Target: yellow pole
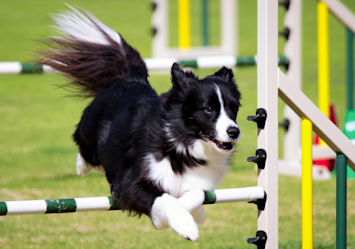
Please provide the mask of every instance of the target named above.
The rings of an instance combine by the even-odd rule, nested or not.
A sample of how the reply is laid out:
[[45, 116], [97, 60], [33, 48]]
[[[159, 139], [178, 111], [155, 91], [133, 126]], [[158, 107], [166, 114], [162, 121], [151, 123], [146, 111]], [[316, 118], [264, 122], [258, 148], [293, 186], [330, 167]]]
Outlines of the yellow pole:
[[189, 49], [191, 45], [190, 44], [190, 0], [178, 0], [178, 17], [179, 43], [179, 47], [181, 50], [185, 50]]
[[312, 199], [312, 167], [313, 163], [312, 158], [312, 124], [310, 120], [306, 117], [302, 117], [302, 123], [301, 121], [302, 131], [302, 249], [313, 249], [313, 232]]
[[[318, 26], [318, 102], [319, 108], [328, 118], [330, 117], [329, 90], [329, 45], [328, 22], [328, 9], [327, 5], [323, 2], [319, 1], [317, 6], [318, 18], [318, 22], [317, 20]], [[320, 138], [320, 145], [326, 146], [326, 143], [322, 140]]]

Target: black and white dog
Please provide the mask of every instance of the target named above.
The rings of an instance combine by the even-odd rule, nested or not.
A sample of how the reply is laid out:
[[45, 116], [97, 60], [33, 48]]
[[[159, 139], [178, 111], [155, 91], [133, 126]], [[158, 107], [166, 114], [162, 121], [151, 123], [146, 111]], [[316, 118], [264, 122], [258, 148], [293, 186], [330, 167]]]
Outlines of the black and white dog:
[[49, 37], [44, 41], [50, 48], [43, 51], [41, 63], [48, 65], [70, 79], [70, 85], [77, 88], [82, 96], [94, 98], [84, 111], [73, 137], [79, 148], [77, 160], [77, 173], [82, 176], [88, 173], [94, 167], [105, 173], [111, 189], [112, 196], [119, 202], [123, 209], [132, 214], [145, 214], [150, 217], [154, 226], [159, 229], [169, 227], [185, 238], [193, 241], [198, 239], [199, 233], [197, 225], [204, 221], [204, 211], [202, 207], [205, 191], [214, 189], [226, 171], [231, 153], [240, 137], [240, 131], [236, 121], [241, 96], [233, 79], [232, 71], [224, 67], [214, 74], [201, 79], [190, 72], [184, 72], [177, 64], [173, 64], [171, 69], [172, 87], [169, 91], [159, 96], [149, 83], [147, 69], [138, 52], [134, 49], [116, 32], [103, 24], [91, 14], [73, 9], [53, 16], [55, 26], [64, 37]]

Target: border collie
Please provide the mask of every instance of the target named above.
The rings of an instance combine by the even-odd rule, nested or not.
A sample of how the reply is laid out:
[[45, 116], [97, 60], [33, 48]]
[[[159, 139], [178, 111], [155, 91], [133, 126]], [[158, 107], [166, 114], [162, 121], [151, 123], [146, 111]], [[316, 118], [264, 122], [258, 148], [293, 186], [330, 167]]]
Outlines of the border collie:
[[116, 32], [106, 26], [91, 14], [81, 9], [77, 10], [69, 6], [71, 10], [53, 16], [55, 27], [63, 37], [49, 37], [43, 41], [49, 48], [41, 52], [40, 63], [47, 65], [69, 78], [69, 86], [75, 87], [81, 97], [93, 97], [93, 101], [85, 109], [73, 137], [79, 148], [76, 165], [78, 174], [82, 176], [95, 168], [105, 173], [110, 186], [112, 195], [128, 214], [149, 216], [157, 230], [169, 227], [183, 237], [193, 241], [198, 240], [199, 234], [197, 224], [204, 222], [204, 211], [202, 205], [204, 198], [204, 191], [213, 190], [227, 170], [230, 156], [240, 136], [240, 131], [236, 121], [241, 95], [233, 78], [232, 70], [223, 67], [214, 74], [200, 79], [191, 72], [185, 72], [176, 63], [171, 66], [172, 88], [159, 96], [149, 83], [147, 68], [139, 53], [133, 48]]

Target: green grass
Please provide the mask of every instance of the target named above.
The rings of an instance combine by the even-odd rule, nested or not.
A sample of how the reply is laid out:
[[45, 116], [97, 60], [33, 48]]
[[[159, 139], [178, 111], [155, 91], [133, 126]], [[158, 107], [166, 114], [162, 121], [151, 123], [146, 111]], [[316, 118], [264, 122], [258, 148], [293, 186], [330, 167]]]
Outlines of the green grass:
[[[36, 75], [0, 75], [0, 200], [14, 200], [100, 196], [109, 195], [109, 187], [104, 176], [96, 172], [82, 178], [76, 176], [75, 165], [77, 149], [71, 139], [71, 135], [83, 109], [89, 101], [66, 98], [67, 92], [57, 86], [65, 82], [62, 77], [52, 74]], [[200, 239], [196, 242], [185, 241], [175, 233], [168, 230], [158, 231], [153, 229], [148, 218], [132, 218], [120, 212], [91, 212], [70, 214], [14, 216], [0, 217], [0, 248], [256, 248], [246, 243], [246, 239], [256, 234], [256, 207], [247, 203], [235, 203], [206, 206], [207, 222], [200, 227]], [[40, 47], [33, 41], [52, 34], [48, 13], [55, 13], [66, 8], [61, 1], [30, 0], [0, 1], [0, 61], [30, 61], [33, 57], [33, 51]], [[229, 171], [219, 188], [243, 187], [256, 185], [256, 173], [253, 165], [246, 162], [248, 156], [254, 155], [256, 148], [256, 126], [246, 121], [246, 116], [256, 113], [256, 67], [234, 69], [238, 84], [243, 95], [242, 108], [237, 119], [243, 133]], [[140, 51], [143, 57], [151, 57], [150, 17], [149, 1], [128, 1], [118, 0], [106, 1], [78, 0], [74, 2], [92, 12], [103, 22], [121, 33], [126, 40]], [[279, 248], [301, 248], [301, 180], [298, 178], [279, 176]], [[335, 248], [335, 179], [314, 182], [314, 248]], [[345, 28], [330, 14], [330, 58], [331, 102], [334, 103], [339, 122], [342, 127], [345, 111]], [[316, 35], [316, 1], [304, 1], [302, 10], [303, 36], [303, 91], [313, 102], [317, 104], [317, 56]], [[238, 1], [239, 55], [251, 55], [256, 53], [256, 1]], [[355, 248], [355, 180], [348, 180], [348, 248]], [[152, 75], [149, 80], [159, 93], [170, 88], [169, 75]], [[218, 45], [218, 11], [212, 9], [215, 35], [212, 40], [213, 45]], [[170, 45], [177, 46], [177, 33], [171, 32]], [[355, 1], [342, 1], [355, 13]], [[280, 10], [278, 29], [282, 29], [284, 10]], [[201, 76], [213, 73], [213, 70], [195, 70]], [[279, 53], [282, 54], [284, 41], [279, 38]], [[284, 132], [280, 131], [280, 157], [282, 157], [282, 136]], [[280, 121], [282, 117], [283, 102], [279, 101]], [[199, 37], [195, 33], [193, 44], [197, 46]], [[170, 26], [173, 30], [176, 24], [172, 20]], [[173, 6], [168, 10], [175, 16]], [[194, 26], [194, 32], [198, 34], [199, 28]], [[193, 4], [192, 9], [197, 11], [197, 7]]]

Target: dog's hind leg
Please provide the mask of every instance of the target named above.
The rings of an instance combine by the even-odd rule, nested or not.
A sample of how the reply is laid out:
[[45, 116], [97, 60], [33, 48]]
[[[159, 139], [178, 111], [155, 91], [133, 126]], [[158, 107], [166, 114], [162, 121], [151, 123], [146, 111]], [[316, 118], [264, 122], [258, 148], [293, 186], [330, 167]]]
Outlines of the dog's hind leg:
[[82, 156], [80, 152], [79, 152], [77, 156], [76, 165], [77, 174], [80, 176], [84, 176], [88, 174], [92, 170], [93, 166], [86, 162], [84, 158]]
[[103, 166], [99, 165], [101, 166], [94, 167], [96, 170], [103, 174], [105, 174], [105, 170]]

